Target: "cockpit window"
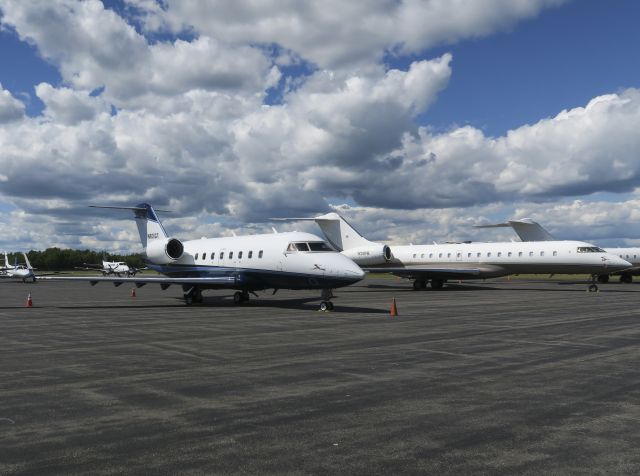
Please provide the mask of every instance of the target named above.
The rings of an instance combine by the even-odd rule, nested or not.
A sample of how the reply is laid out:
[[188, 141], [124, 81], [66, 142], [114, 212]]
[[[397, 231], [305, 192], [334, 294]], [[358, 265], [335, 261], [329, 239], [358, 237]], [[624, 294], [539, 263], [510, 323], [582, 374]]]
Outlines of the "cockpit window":
[[326, 242], [309, 242], [308, 244], [310, 248], [311, 251], [316, 252], [329, 252], [333, 251]]
[[296, 242], [294, 243], [290, 243], [287, 248], [288, 252], [298, 251], [303, 252], [329, 252], [333, 251], [326, 242]]
[[578, 247], [576, 252], [583, 253], [603, 253], [606, 251], [601, 248], [597, 247]]

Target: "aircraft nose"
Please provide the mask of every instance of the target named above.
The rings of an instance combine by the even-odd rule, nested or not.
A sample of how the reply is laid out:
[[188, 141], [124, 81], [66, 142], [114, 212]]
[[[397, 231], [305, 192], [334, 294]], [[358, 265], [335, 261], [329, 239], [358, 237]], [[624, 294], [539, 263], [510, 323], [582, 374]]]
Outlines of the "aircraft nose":
[[605, 262], [608, 269], [614, 271], [621, 271], [625, 269], [631, 268], [633, 266], [631, 263], [616, 255], [609, 254], [605, 257], [609, 259]]
[[365, 273], [355, 262], [348, 258], [342, 255], [338, 254], [339, 259], [341, 264], [340, 268], [345, 276], [359, 280], [363, 279]]

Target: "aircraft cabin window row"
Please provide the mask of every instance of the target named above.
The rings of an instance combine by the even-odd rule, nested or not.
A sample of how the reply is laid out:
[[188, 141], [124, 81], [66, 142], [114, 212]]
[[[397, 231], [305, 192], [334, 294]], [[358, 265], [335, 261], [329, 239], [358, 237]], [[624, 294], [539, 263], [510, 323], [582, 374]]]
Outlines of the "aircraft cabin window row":
[[[580, 247], [577, 252], [605, 252], [599, 248], [593, 247]], [[502, 258], [505, 254], [500, 251], [495, 253], [496, 258]], [[512, 258], [515, 254], [515, 252], [508, 251], [505, 257]], [[462, 259], [463, 255], [463, 252], [456, 252], [456, 259]], [[482, 258], [483, 254], [482, 252], [475, 252], [475, 258]], [[441, 259], [445, 257], [445, 253], [438, 253], [436, 258]], [[527, 255], [530, 257], [535, 257], [535, 252], [530, 250]], [[486, 258], [492, 258], [492, 252], [486, 252], [485, 254]], [[435, 256], [434, 253], [428, 253], [428, 258], [433, 260]], [[524, 257], [524, 252], [520, 251], [516, 253], [518, 257]], [[468, 252], [466, 256], [468, 258], [472, 258], [474, 254], [473, 252]], [[545, 251], [539, 251], [539, 257], [545, 257]], [[451, 259], [453, 253], [446, 253], [446, 258]], [[552, 251], [552, 256], [558, 256], [558, 251]], [[413, 258], [418, 259], [418, 253], [413, 253]], [[421, 253], [419, 258], [425, 258], [425, 253]], [[590, 251], [584, 251], [584, 249], [588, 249]], [[619, 256], [623, 259], [623, 254]], [[289, 244], [290, 248], [293, 244]]]
[[[239, 251], [237, 255], [237, 259], [243, 259], [243, 251]], [[253, 255], [253, 251], [249, 251], [247, 254], [247, 259], [252, 259]], [[223, 261], [225, 253], [220, 251], [219, 255], [219, 259]], [[202, 253], [201, 260], [205, 262], [207, 255], [206, 251], [205, 253]], [[215, 256], [216, 256], [215, 252], [211, 252], [210, 257], [211, 261], [215, 260]], [[228, 259], [233, 259], [234, 253], [233, 251], [230, 251], [228, 255]], [[258, 257], [260, 260], [263, 256], [263, 250], [258, 251]], [[199, 253], [194, 254], [194, 260], [198, 261], [199, 257]]]

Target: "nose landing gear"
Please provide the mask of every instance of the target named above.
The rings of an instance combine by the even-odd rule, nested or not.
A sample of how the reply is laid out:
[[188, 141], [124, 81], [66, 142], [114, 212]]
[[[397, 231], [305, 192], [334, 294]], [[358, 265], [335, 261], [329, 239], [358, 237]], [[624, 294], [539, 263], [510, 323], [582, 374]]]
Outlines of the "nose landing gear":
[[334, 306], [331, 300], [334, 296], [331, 289], [323, 289], [321, 293], [321, 298], [322, 300], [320, 304], [320, 311], [325, 312], [329, 312], [334, 310]]

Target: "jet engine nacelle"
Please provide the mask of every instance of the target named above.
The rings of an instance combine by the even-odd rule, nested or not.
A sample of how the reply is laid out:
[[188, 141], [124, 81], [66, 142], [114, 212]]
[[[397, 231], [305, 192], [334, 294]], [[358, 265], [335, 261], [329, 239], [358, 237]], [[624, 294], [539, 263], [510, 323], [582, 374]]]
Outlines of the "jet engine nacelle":
[[168, 264], [181, 258], [184, 251], [184, 247], [180, 240], [173, 238], [168, 238], [165, 240], [155, 240], [147, 244], [146, 253], [149, 260], [155, 264]]
[[350, 258], [358, 265], [374, 265], [386, 263], [391, 260], [392, 256], [391, 250], [388, 245], [376, 244], [374, 245], [370, 245], [352, 248], [343, 251], [342, 254]]

